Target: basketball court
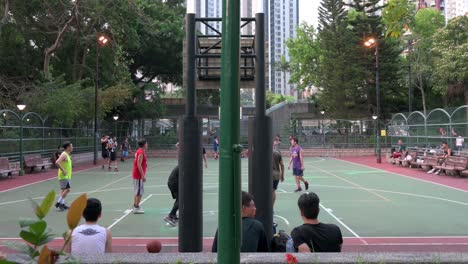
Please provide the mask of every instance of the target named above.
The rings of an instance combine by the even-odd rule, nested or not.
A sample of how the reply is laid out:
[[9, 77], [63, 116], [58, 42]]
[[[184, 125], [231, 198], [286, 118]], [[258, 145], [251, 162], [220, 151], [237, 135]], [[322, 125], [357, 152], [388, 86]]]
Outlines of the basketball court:
[[[316, 192], [321, 199], [319, 220], [326, 223], [333, 223], [339, 226], [345, 238], [343, 251], [431, 251], [435, 249], [439, 251], [468, 251], [468, 223], [465, 212], [468, 208], [468, 191], [453, 187], [353, 163], [348, 161], [328, 158], [305, 158], [305, 177], [310, 183], [310, 191]], [[166, 184], [168, 175], [177, 163], [176, 159], [151, 159], [148, 164], [148, 174], [142, 204], [146, 214], [134, 215], [130, 210], [133, 200], [133, 188], [131, 178], [132, 160], [119, 164], [119, 172], [109, 172], [100, 168], [85, 169], [74, 173], [72, 181], [72, 192], [67, 198], [68, 203], [80, 194], [84, 192], [93, 197], [100, 199], [103, 205], [103, 214], [100, 224], [110, 228], [114, 238], [114, 250], [118, 252], [145, 252], [145, 242], [150, 239], [162, 239], [164, 247], [162, 251], [171, 252], [177, 251], [178, 228], [167, 225], [162, 219], [171, 209], [173, 201]], [[0, 192], [0, 240], [16, 240], [19, 233], [18, 219], [24, 217], [34, 217], [28, 197], [40, 202], [43, 196], [51, 190], [57, 191], [58, 182], [53, 178], [17, 188]], [[209, 251], [218, 223], [218, 161], [209, 158], [208, 168], [203, 172], [203, 219], [204, 249]], [[286, 171], [284, 182], [279, 185], [274, 213], [278, 228], [288, 232], [302, 223], [296, 203], [300, 193], [294, 193], [295, 183], [290, 171]], [[46, 219], [53, 233], [59, 237], [66, 229], [66, 212], [51, 210]], [[242, 182], [243, 190], [248, 190], [247, 181], [247, 159], [242, 159]], [[51, 243], [58, 245], [63, 242], [59, 239]]]

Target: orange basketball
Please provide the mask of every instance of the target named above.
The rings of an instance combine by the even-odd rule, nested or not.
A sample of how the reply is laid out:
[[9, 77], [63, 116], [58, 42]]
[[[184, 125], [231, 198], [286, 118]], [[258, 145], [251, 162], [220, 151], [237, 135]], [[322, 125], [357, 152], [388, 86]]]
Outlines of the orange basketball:
[[159, 253], [161, 251], [162, 245], [160, 241], [158, 240], [153, 240], [147, 243], [147, 251], [150, 253]]

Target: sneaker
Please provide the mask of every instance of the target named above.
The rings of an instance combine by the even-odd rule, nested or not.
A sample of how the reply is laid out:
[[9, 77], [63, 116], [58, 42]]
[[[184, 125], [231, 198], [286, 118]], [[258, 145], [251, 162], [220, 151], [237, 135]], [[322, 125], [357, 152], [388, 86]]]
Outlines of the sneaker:
[[295, 192], [301, 192], [302, 190], [303, 189], [299, 188], [294, 191]]
[[308, 181], [305, 181], [304, 184], [305, 186], [305, 190], [308, 190], [309, 186], [309, 185]]
[[436, 169], [433, 169], [427, 172], [428, 174], [432, 174]]
[[65, 204], [61, 204], [61, 208], [64, 210], [68, 210], [70, 208]]
[[176, 216], [174, 216], [173, 215], [172, 220], [177, 223], [179, 220], [180, 219]]
[[165, 221], [170, 225], [172, 226], [176, 226], [176, 223], [170, 215], [166, 216], [162, 219]]
[[437, 170], [437, 171], [433, 173], [436, 175], [440, 175], [441, 174], [441, 170]]
[[144, 214], [144, 212], [143, 208], [139, 207], [133, 207], [132, 211], [134, 215], [135, 214]]
[[55, 205], [55, 206], [58, 210], [60, 207], [60, 203], [58, 201]]

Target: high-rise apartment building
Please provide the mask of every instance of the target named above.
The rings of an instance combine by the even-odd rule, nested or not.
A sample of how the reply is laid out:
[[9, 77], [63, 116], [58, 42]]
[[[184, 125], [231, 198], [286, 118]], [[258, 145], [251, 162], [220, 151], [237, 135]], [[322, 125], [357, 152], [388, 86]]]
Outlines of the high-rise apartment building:
[[[286, 45], [286, 40], [296, 36], [296, 28], [299, 24], [299, 0], [264, 0], [265, 24], [265, 39], [268, 40], [269, 54], [269, 88], [272, 92], [288, 95], [295, 95], [295, 91], [296, 85], [288, 83], [290, 78], [290, 72], [278, 70], [276, 66], [283, 55], [289, 62], [289, 56]], [[196, 6], [197, 16], [202, 17], [222, 17], [222, 0], [196, 0]], [[241, 0], [241, 17], [255, 17], [257, 7], [256, 2], [262, 0]], [[255, 31], [255, 24], [251, 23], [241, 29], [241, 33], [245, 35], [252, 35]], [[214, 30], [204, 25], [200, 25], [200, 31], [206, 34], [215, 34]], [[210, 22], [210, 26], [221, 32], [221, 23]]]
[[290, 74], [288, 70], [279, 70], [278, 67], [281, 57], [284, 56], [287, 62], [289, 60], [289, 56], [286, 44], [286, 41], [290, 38], [296, 37], [296, 28], [299, 24], [299, 0], [267, 0], [265, 4], [265, 9], [267, 29], [267, 33], [269, 44], [270, 72], [269, 77], [269, 87], [272, 92], [287, 95], [296, 95], [296, 85], [292, 84], [289, 84]]

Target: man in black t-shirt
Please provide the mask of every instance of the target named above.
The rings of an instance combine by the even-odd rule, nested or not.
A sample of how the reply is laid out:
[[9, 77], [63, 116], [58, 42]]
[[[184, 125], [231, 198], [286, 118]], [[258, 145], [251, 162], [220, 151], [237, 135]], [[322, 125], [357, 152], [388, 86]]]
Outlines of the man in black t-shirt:
[[294, 244], [295, 251], [300, 253], [311, 252], [340, 252], [343, 241], [341, 231], [339, 227], [333, 224], [328, 224], [320, 223], [317, 218], [319, 213], [319, 206], [320, 202], [319, 198], [315, 193], [311, 192], [312, 193], [305, 193], [301, 195], [298, 201], [298, 205], [304, 224], [301, 226], [294, 228], [291, 233]]
[[[255, 219], [256, 211], [254, 200], [252, 195], [248, 193], [243, 191], [242, 194], [242, 243], [240, 251], [243, 252], [269, 252], [269, 248], [266, 236], [263, 225], [261, 222]], [[217, 244], [218, 232], [216, 232], [212, 247], [212, 252], [217, 252]]]
[[175, 201], [173, 205], [173, 207], [168, 215], [163, 218], [163, 220], [167, 222], [169, 225], [174, 226], [176, 225], [178, 221], [177, 212], [179, 208], [178, 194], [179, 176], [179, 166], [177, 165], [172, 171], [168, 179], [168, 180], [167, 184], [172, 196]]

